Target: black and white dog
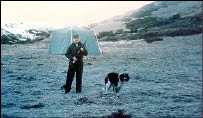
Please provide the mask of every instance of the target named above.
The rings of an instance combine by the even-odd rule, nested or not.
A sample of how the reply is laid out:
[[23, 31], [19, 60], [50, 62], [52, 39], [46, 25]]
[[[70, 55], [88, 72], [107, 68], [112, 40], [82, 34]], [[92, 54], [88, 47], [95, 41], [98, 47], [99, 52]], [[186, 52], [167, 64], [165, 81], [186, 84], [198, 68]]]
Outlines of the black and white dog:
[[113, 87], [113, 92], [114, 90], [118, 99], [119, 97], [119, 92], [123, 84], [123, 83], [128, 82], [130, 78], [128, 74], [126, 73], [118, 74], [120, 73], [111, 72], [113, 73], [108, 73], [108, 74], [105, 78], [105, 95], [106, 95], [108, 94], [108, 90], [112, 87]]

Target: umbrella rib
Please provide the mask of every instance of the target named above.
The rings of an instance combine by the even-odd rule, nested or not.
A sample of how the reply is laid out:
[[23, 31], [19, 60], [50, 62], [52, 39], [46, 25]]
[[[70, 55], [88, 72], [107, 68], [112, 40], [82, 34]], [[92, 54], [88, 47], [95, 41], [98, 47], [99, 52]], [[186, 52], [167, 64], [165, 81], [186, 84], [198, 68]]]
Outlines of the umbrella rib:
[[71, 45], [72, 43], [72, 24], [71, 26]]
[[97, 37], [96, 33], [94, 29], [92, 29], [96, 38], [96, 40], [100, 53], [102, 52], [99, 46]]
[[[71, 37], [70, 35], [71, 39], [70, 38], [71, 41], [70, 46], [72, 43], [72, 24], [71, 26]], [[67, 35], [68, 35], [68, 34], [67, 33]], [[64, 41], [65, 41], [65, 40], [64, 39]], [[64, 42], [64, 44], [65, 44], [65, 43]], [[65, 51], [65, 48], [64, 49]]]

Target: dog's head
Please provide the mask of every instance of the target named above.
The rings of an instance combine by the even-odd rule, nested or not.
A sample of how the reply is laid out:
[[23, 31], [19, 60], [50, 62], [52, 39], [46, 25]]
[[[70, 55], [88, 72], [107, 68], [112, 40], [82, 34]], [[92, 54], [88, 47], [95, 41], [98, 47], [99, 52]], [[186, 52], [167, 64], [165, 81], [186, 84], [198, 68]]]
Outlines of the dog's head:
[[123, 73], [119, 75], [120, 81], [123, 82], [128, 82], [130, 78], [128, 74], [127, 73]]

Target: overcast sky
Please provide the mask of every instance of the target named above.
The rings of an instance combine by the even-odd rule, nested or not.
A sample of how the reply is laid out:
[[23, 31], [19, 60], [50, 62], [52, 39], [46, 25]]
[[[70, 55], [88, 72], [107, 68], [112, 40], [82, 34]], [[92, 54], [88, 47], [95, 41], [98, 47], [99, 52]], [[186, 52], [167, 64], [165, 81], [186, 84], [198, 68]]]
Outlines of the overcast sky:
[[151, 3], [153, 1], [62, 1], [58, 2], [54, 1], [42, 1], [44, 2], [36, 1], [1, 1], [1, 19], [5, 21], [15, 21], [34, 22], [46, 24], [51, 25], [49, 24], [58, 25], [67, 25], [72, 24], [81, 25], [83, 26], [102, 21], [108, 18], [119, 15], [126, 12], [130, 10], [138, 9], [144, 5]]

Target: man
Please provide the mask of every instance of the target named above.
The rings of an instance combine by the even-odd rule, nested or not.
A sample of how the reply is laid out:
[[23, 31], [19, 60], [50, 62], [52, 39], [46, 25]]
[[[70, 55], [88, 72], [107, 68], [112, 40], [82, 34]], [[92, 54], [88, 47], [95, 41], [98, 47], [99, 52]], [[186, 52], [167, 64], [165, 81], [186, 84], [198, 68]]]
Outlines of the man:
[[71, 92], [70, 91], [71, 88], [72, 82], [76, 71], [76, 93], [80, 93], [82, 88], [82, 81], [83, 65], [83, 56], [87, 56], [88, 54], [88, 53], [84, 46], [80, 41], [79, 35], [75, 35], [73, 36], [74, 40], [74, 44], [73, 42], [68, 49], [67, 53], [64, 55], [70, 60], [69, 63], [69, 68], [67, 73], [67, 77], [65, 89], [65, 93]]

